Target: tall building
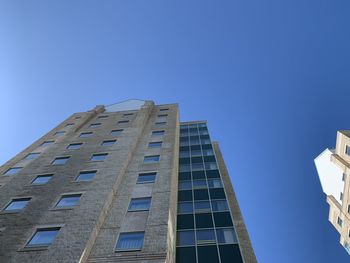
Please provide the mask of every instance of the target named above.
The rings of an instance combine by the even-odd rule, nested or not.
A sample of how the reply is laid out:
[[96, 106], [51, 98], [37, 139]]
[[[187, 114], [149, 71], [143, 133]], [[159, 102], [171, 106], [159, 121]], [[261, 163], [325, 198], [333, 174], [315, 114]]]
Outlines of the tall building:
[[329, 220], [335, 228], [340, 233], [340, 242], [350, 255], [350, 196], [349, 192], [350, 188], [350, 131], [337, 131], [336, 149], [326, 149], [314, 160], [324, 193], [327, 195], [327, 202], [330, 206], [329, 215]]
[[97, 106], [91, 111], [75, 113], [41, 138], [3, 165], [0, 171], [0, 262], [33, 262], [37, 263], [58, 262], [98, 262], [207, 263], [254, 263], [256, 260], [218, 144], [211, 141], [205, 121], [179, 122], [178, 104], [155, 105], [152, 101], [130, 100], [107, 106]]

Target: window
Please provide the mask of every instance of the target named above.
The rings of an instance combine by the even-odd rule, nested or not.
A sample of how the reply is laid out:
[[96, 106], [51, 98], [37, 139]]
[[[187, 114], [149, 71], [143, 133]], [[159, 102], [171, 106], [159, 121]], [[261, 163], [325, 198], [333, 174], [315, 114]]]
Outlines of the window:
[[123, 114], [123, 116], [132, 116], [134, 114], [132, 113], [127, 113]]
[[108, 115], [102, 115], [98, 116], [98, 119], [101, 119], [108, 118]]
[[223, 227], [232, 226], [233, 224], [231, 217], [230, 212], [218, 212], [213, 214], [214, 216], [215, 226], [218, 227]]
[[158, 163], [160, 159], [160, 155], [153, 155], [151, 156], [145, 156], [144, 159], [144, 163], [147, 164], [154, 163]]
[[348, 213], [350, 213], [350, 205], [348, 205]]
[[16, 174], [23, 168], [21, 167], [13, 167], [9, 169], [3, 174], [6, 175], [11, 175]]
[[223, 187], [222, 182], [220, 179], [208, 179], [208, 182], [209, 188], [221, 188]]
[[344, 183], [346, 176], [346, 175], [347, 174], [343, 173], [342, 180]]
[[209, 198], [208, 192], [207, 189], [198, 189], [194, 190], [194, 199], [197, 200], [208, 200]]
[[118, 124], [128, 123], [130, 121], [128, 120], [122, 120], [118, 121]]
[[156, 173], [157, 172], [151, 172], [149, 173], [143, 173], [139, 174], [137, 181], [137, 183], [153, 183], [155, 181]]
[[[219, 263], [219, 259], [218, 254], [217, 247], [216, 245], [212, 245], [210, 246], [198, 246], [197, 249], [198, 258], [198, 262], [209, 263]], [[234, 261], [229, 261], [232, 262], [236, 262]]]
[[37, 158], [40, 154], [41, 153], [29, 153], [25, 158], [25, 160], [32, 160]]
[[194, 205], [195, 207], [195, 211], [196, 213], [207, 212], [211, 212], [210, 202], [208, 201], [195, 201]]
[[160, 114], [156, 117], [167, 117], [169, 115], [167, 114]]
[[193, 203], [191, 202], [181, 202], [183, 203], [178, 203], [178, 214], [194, 213], [193, 212]]
[[116, 140], [106, 140], [104, 141], [103, 141], [101, 145], [104, 146], [111, 146], [115, 144]]
[[158, 121], [160, 122], [155, 122], [155, 125], [158, 126], [164, 126], [168, 123], [164, 121]]
[[177, 234], [177, 246], [188, 246], [195, 245], [195, 238], [194, 231], [192, 230], [188, 231], [178, 231]]
[[148, 148], [161, 148], [162, 144], [162, 141], [157, 141], [159, 142], [151, 142], [148, 144]]
[[105, 160], [108, 154], [109, 153], [103, 153], [99, 154], [93, 154], [90, 160], [91, 161], [101, 161]]
[[152, 136], [160, 136], [164, 135], [165, 131], [164, 130], [160, 130], [158, 131], [152, 131]]
[[141, 250], [143, 246], [144, 236], [144, 232], [130, 232], [128, 233], [122, 233], [120, 234], [117, 242], [116, 249], [117, 251], [134, 250]]
[[82, 138], [86, 138], [92, 136], [93, 133], [91, 132], [84, 132], [80, 134], [79, 137]]
[[12, 199], [12, 201], [5, 207], [4, 211], [16, 212], [20, 210], [24, 209], [30, 200], [32, 198], [15, 198], [17, 199]]
[[177, 229], [193, 229], [194, 227], [194, 219], [193, 214], [186, 214], [182, 215], [178, 215], [177, 218]]
[[219, 245], [220, 244], [231, 244], [238, 243], [235, 233], [233, 228], [222, 228], [220, 229], [216, 229], [217, 237]]
[[196, 250], [195, 246], [191, 246], [187, 247], [180, 247], [176, 248], [176, 263], [184, 263], [193, 262], [197, 262], [196, 257]]
[[47, 174], [49, 175], [40, 175], [35, 178], [32, 182], [31, 184], [34, 185], [38, 185], [45, 184], [51, 179], [53, 175], [51, 174]]
[[80, 119], [82, 117], [80, 116], [76, 116], [75, 119]]
[[89, 181], [93, 179], [96, 175], [96, 170], [92, 171], [84, 171], [80, 172], [77, 178], [76, 177], [76, 181]]
[[198, 189], [203, 188], [207, 188], [207, 184], [206, 180], [194, 180], [193, 183], [193, 188]]
[[52, 165], [63, 165], [67, 162], [70, 157], [57, 157], [57, 159], [56, 157], [52, 163]]
[[80, 200], [81, 194], [72, 194], [70, 195], [62, 195], [60, 199], [55, 206], [55, 207], [59, 208], [64, 207], [69, 207], [76, 206]]
[[74, 123], [69, 123], [65, 125], [65, 127], [69, 127], [74, 125]]
[[163, 108], [159, 109], [159, 111], [168, 111], [170, 109], [168, 108]]
[[341, 191], [340, 195], [340, 199], [342, 202], [343, 198], [343, 193]]
[[123, 130], [124, 129], [120, 129], [116, 130], [113, 130], [109, 133], [113, 136], [116, 136], [121, 134]]
[[206, 229], [204, 230], [197, 230], [196, 232], [197, 240], [197, 244], [211, 243], [215, 243], [216, 241], [214, 229]]
[[54, 141], [45, 141], [39, 146], [46, 147], [54, 143]]
[[225, 199], [226, 197], [225, 193], [223, 188], [213, 188], [215, 189], [210, 189], [209, 191], [211, 199]]
[[60, 227], [54, 227], [52, 228], [45, 228], [37, 229], [35, 233], [28, 243], [27, 243], [26, 247], [41, 246], [48, 246], [51, 244], [52, 244], [60, 229]]
[[144, 198], [137, 198], [131, 199], [129, 206], [128, 212], [129, 211], [142, 211], [149, 210], [151, 202], [151, 197], [148, 197]]
[[67, 149], [71, 150], [78, 149], [82, 146], [82, 143], [72, 143], [74, 144], [69, 144], [67, 147]]
[[182, 190], [184, 191], [179, 191], [178, 194], [178, 201], [191, 201], [192, 199], [192, 190]]
[[208, 170], [213, 170], [217, 169], [217, 164], [214, 162], [210, 163], [205, 163], [205, 169]]
[[347, 155], [350, 155], [350, 148], [347, 144], [346, 146], [346, 150], [345, 151]]
[[204, 169], [203, 166], [203, 164], [201, 163], [192, 163], [192, 171], [200, 171]]
[[95, 128], [100, 126], [102, 124], [100, 123], [93, 123], [89, 125], [89, 128]]
[[188, 190], [192, 189], [192, 181], [180, 181], [178, 184], [179, 191], [180, 190]]
[[56, 136], [60, 136], [66, 133], [64, 132], [66, 131], [58, 131], [53, 135]]
[[343, 221], [339, 216], [337, 219], [337, 223], [341, 228], [343, 224]]
[[229, 209], [228, 205], [226, 200], [212, 200], [211, 202], [212, 206], [212, 210], [215, 212], [224, 211], [228, 211]]
[[187, 158], [191, 155], [189, 155], [189, 151], [180, 151], [180, 158]]

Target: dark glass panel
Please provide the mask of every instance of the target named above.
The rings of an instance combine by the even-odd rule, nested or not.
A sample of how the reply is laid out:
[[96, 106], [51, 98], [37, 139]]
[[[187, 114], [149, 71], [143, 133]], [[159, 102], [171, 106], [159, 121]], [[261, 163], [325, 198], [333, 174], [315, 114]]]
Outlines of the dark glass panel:
[[243, 263], [243, 262], [239, 248], [239, 246], [237, 245], [220, 245], [219, 248], [220, 253], [221, 263]]
[[191, 160], [192, 163], [203, 163], [203, 158], [201, 157], [192, 157]]
[[225, 193], [223, 188], [215, 188], [208, 190], [210, 191], [210, 195], [211, 199], [224, 199], [226, 198]]
[[179, 175], [179, 179], [180, 181], [185, 180], [191, 180], [191, 172], [180, 172]]
[[[213, 245], [209, 246], [201, 246], [197, 247], [198, 255], [198, 263], [219, 263], [219, 259], [216, 245]], [[236, 262], [232, 262], [230, 263], [234, 263]]]
[[178, 201], [191, 201], [192, 199], [192, 190], [185, 190], [183, 191], [179, 191], [178, 194]]
[[218, 212], [213, 214], [214, 216], [215, 225], [216, 227], [220, 227], [233, 226], [233, 223], [231, 217], [230, 212]]
[[193, 214], [187, 214], [183, 215], [178, 215], [177, 218], [177, 229], [193, 229], [194, 227], [194, 221]]
[[195, 218], [196, 222], [196, 227], [199, 228], [212, 228], [213, 226], [212, 217], [211, 213], [204, 213], [200, 214], [196, 214]]
[[220, 174], [218, 170], [208, 170], [206, 171], [207, 177], [208, 178], [220, 178]]
[[192, 176], [194, 180], [197, 179], [205, 179], [205, 172], [203, 171], [193, 171], [192, 174]]
[[179, 161], [180, 164], [190, 164], [190, 158], [180, 158]]
[[194, 190], [194, 200], [208, 200], [209, 198], [208, 192], [207, 189], [197, 189], [199, 190]]

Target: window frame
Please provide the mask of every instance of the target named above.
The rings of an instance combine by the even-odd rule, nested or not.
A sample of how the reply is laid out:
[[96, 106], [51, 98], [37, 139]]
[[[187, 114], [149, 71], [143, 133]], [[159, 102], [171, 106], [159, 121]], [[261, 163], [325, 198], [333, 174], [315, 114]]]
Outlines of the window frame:
[[[93, 153], [90, 158], [89, 162], [102, 162], [106, 160], [108, 155], [110, 154], [106, 153]], [[95, 156], [105, 156], [105, 158], [101, 160], [93, 160], [94, 155]]]
[[[51, 165], [57, 166], [64, 165], [68, 162], [71, 156], [57, 156], [59, 157], [55, 157], [53, 161], [52, 160]], [[59, 159], [62, 160], [62, 159], [66, 159], [67, 160], [63, 163], [59, 164], [54, 164], [55, 161]]]
[[[137, 251], [141, 251], [142, 250], [144, 246], [145, 236], [145, 231], [131, 231], [129, 232], [120, 232], [118, 235], [117, 240], [116, 242], [114, 251], [117, 252]], [[127, 249], [123, 248], [118, 248], [118, 245], [120, 241], [121, 237], [121, 236], [129, 234], [131, 235], [134, 234], [143, 234], [142, 240], [141, 247], [135, 248], [131, 248]]]
[[[150, 196], [148, 197], [143, 197], [131, 198], [129, 204], [127, 212], [133, 212], [148, 211], [150, 210], [152, 203], [152, 197]], [[131, 208], [133, 204], [133, 201], [137, 201], [140, 200], [147, 200], [148, 202], [148, 207], [146, 208], [141, 208], [137, 209], [133, 208], [133, 209]]]

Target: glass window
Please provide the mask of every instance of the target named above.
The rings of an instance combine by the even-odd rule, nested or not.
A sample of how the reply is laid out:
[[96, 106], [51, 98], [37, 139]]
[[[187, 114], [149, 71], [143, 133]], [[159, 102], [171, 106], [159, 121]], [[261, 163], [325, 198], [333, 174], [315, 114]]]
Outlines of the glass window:
[[201, 139], [201, 144], [210, 144], [211, 143], [210, 139]]
[[47, 246], [51, 244], [52, 244], [60, 229], [60, 227], [55, 227], [53, 228], [37, 229], [35, 233], [26, 246], [28, 247], [33, 246]]
[[25, 160], [32, 160], [37, 158], [40, 154], [41, 153], [29, 153], [25, 158]]
[[160, 130], [158, 131], [152, 131], [152, 136], [160, 136], [164, 135], [165, 131], [164, 130]]
[[213, 214], [214, 215], [214, 219], [216, 227], [222, 227], [231, 226], [233, 225], [231, 217], [230, 212], [218, 212]]
[[84, 171], [80, 172], [77, 178], [76, 177], [76, 181], [89, 181], [93, 179], [96, 175], [97, 171], [95, 170], [93, 171]]
[[76, 116], [75, 119], [80, 119], [82, 117], [80, 116]]
[[51, 179], [53, 175], [51, 174], [47, 174], [49, 175], [40, 175], [35, 178], [32, 182], [31, 184], [36, 185], [45, 184]]
[[232, 228], [218, 228], [220, 229], [216, 229], [217, 237], [219, 245], [220, 244], [229, 244], [238, 243], [235, 233], [234, 229]]
[[195, 208], [195, 212], [197, 213], [204, 212], [209, 212], [211, 211], [210, 202], [208, 201], [195, 201], [194, 204]]
[[199, 171], [205, 169], [203, 167], [203, 163], [192, 163], [192, 171]]
[[208, 178], [220, 178], [220, 174], [218, 170], [206, 170], [207, 179]]
[[4, 210], [5, 211], [17, 211], [25, 208], [28, 203], [29, 202], [31, 198], [18, 198], [14, 199], [8, 204]]
[[190, 246], [188, 247], [178, 247], [176, 250], [176, 263], [188, 263], [197, 262], [196, 259], [196, 250], [195, 246]]
[[345, 151], [347, 155], [350, 155], [350, 147], [346, 145], [346, 151]]
[[129, 206], [129, 207], [128, 211], [138, 211], [149, 210], [151, 202], [151, 198], [149, 197], [145, 197], [147, 198], [137, 198], [131, 199]]
[[156, 173], [157, 172], [151, 172], [149, 173], [143, 173], [139, 174], [137, 181], [137, 183], [153, 183], [155, 181]]
[[148, 144], [148, 148], [160, 148], [162, 145], [162, 141], [157, 141], [159, 142], [151, 142]]
[[192, 189], [192, 182], [190, 181], [180, 181], [179, 184], [179, 190], [188, 190]]
[[156, 122], [166, 122], [167, 118], [168, 117], [158, 117], [156, 120]]
[[200, 150], [195, 150], [191, 151], [191, 156], [193, 157], [197, 157], [202, 156], [202, 151]]
[[116, 250], [118, 251], [133, 250], [141, 250], [143, 246], [144, 238], [144, 232], [132, 232], [128, 233], [121, 233], [119, 236], [118, 241], [116, 246]]
[[119, 123], [117, 124], [122, 124], [127, 123], [130, 121], [128, 120], [121, 120], [117, 122]]
[[208, 179], [208, 182], [209, 188], [221, 188], [223, 187], [221, 179]]
[[229, 209], [228, 205], [226, 200], [212, 200], [211, 202], [213, 211], [215, 212], [222, 211], [228, 211]]
[[201, 179], [205, 179], [205, 172], [203, 171], [193, 171], [192, 174], [192, 176], [194, 180]]
[[154, 123], [156, 124], [154, 125], [159, 126], [164, 126], [168, 123], [164, 121], [158, 121]]
[[178, 200], [181, 201], [191, 201], [192, 199], [192, 190], [181, 190], [183, 191], [178, 191]]
[[223, 188], [214, 188], [209, 190], [211, 199], [225, 199], [226, 197], [225, 193]]
[[74, 144], [69, 144], [67, 148], [67, 149], [71, 150], [75, 149], [79, 149], [82, 145], [82, 143], [72, 143]]
[[70, 157], [58, 157], [54, 159], [52, 163], [52, 165], [63, 165], [67, 162]]
[[102, 161], [106, 159], [108, 154], [107, 153], [104, 153], [100, 154], [93, 154], [90, 160], [91, 161]]
[[95, 128], [100, 126], [102, 124], [100, 123], [93, 123], [91, 124], [90, 124], [89, 128]]
[[208, 200], [209, 198], [208, 192], [207, 189], [198, 189], [194, 190], [194, 199], [197, 200]]
[[343, 223], [343, 221], [339, 216], [337, 219], [337, 224], [342, 227]]
[[197, 244], [210, 243], [215, 243], [216, 241], [216, 239], [214, 229], [205, 229], [203, 230], [196, 230], [197, 242]]
[[207, 127], [206, 123], [200, 123], [199, 122], [198, 127], [202, 128], [200, 127]]
[[205, 169], [208, 170], [216, 170], [217, 168], [217, 164], [214, 162], [210, 163], [205, 163]]
[[159, 111], [168, 111], [170, 109], [168, 108], [163, 108], [159, 109]]
[[80, 200], [81, 194], [73, 194], [69, 195], [63, 195], [55, 206], [56, 207], [69, 207], [76, 206]]
[[98, 119], [101, 119], [108, 118], [108, 115], [102, 115], [98, 116]]
[[195, 237], [193, 229], [188, 231], [178, 231], [177, 234], [177, 246], [190, 246], [195, 244]]
[[203, 155], [206, 156], [210, 156], [214, 155], [214, 153], [212, 149], [203, 149]]
[[194, 219], [193, 214], [186, 214], [182, 215], [178, 215], [177, 218], [177, 229], [193, 229], [194, 227]]
[[151, 156], [145, 156], [144, 159], [144, 163], [158, 163], [160, 159], [160, 155], [153, 155]]
[[196, 222], [196, 227], [199, 228], [212, 228], [213, 226], [212, 218], [212, 214], [210, 213], [202, 213], [200, 214], [196, 214], [195, 218]]
[[134, 114], [132, 113], [127, 113], [123, 114], [123, 116], [132, 116]]
[[91, 132], [84, 132], [79, 135], [80, 138], [84, 138], [92, 136], [93, 133]]
[[187, 140], [181, 140], [180, 142], [180, 146], [189, 146], [189, 141]]
[[104, 146], [111, 146], [115, 144], [116, 140], [106, 140], [102, 142], [101, 145]]
[[207, 188], [207, 184], [206, 180], [194, 180], [193, 183], [193, 187], [194, 189]]
[[178, 214], [194, 213], [193, 212], [193, 203], [191, 202], [180, 202], [182, 203], [178, 203]]
[[58, 131], [53, 135], [56, 136], [60, 136], [66, 133], [64, 132], [66, 131]]
[[217, 247], [216, 245], [213, 245], [209, 246], [198, 246], [197, 248], [198, 258], [198, 262], [203, 263], [219, 263], [219, 261]]
[[16, 174], [23, 168], [21, 167], [13, 167], [9, 169], [3, 174], [6, 175], [11, 175]]
[[187, 180], [191, 180], [191, 172], [179, 172], [179, 180], [182, 181]]
[[54, 141], [44, 141], [41, 145], [42, 147], [46, 147], [54, 143]]
[[65, 127], [69, 127], [74, 125], [74, 123], [69, 123], [65, 125]]
[[113, 136], [116, 136], [121, 134], [123, 131], [123, 129], [119, 129], [115, 130], [113, 130], [109, 133]]
[[239, 263], [243, 263], [243, 262], [238, 244], [233, 244], [235, 245], [220, 245], [219, 247], [221, 263], [233, 263], [231, 262]]
[[199, 129], [199, 134], [202, 135], [208, 135], [209, 134], [207, 129]]
[[180, 158], [188, 158], [190, 156], [188, 151], [180, 151]]

